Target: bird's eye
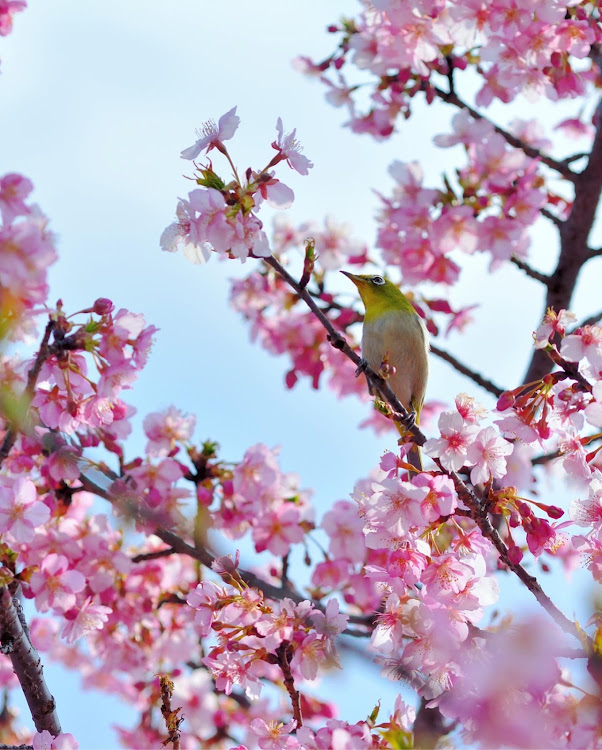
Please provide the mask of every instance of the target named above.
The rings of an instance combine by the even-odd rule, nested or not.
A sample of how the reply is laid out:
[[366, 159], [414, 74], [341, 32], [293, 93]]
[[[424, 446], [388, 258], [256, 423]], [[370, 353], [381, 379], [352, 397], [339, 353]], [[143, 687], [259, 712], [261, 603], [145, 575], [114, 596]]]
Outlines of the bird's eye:
[[382, 276], [374, 275], [371, 280], [373, 284], [378, 285], [383, 285], [385, 284], [385, 280]]

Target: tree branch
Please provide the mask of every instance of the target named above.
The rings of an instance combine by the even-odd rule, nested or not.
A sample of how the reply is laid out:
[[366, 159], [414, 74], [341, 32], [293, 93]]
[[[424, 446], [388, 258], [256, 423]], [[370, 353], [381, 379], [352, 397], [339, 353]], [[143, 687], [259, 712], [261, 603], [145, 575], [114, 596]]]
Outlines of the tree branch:
[[594, 325], [598, 323], [602, 318], [602, 310], [585, 319], [576, 326], [575, 330], [582, 327]]
[[444, 101], [468, 112], [474, 119], [489, 122], [497, 133], [501, 135], [506, 141], [510, 145], [522, 151], [529, 157], [538, 160], [560, 174], [566, 179], [574, 182], [578, 176], [570, 169], [566, 161], [559, 161], [545, 154], [538, 149], [530, 145], [494, 123], [461, 99], [453, 92], [447, 92], [435, 86], [432, 88], [438, 97]]
[[30, 641], [28, 630], [17, 597], [13, 598], [7, 588], [3, 587], [0, 594], [0, 641], [3, 653], [8, 655], [25, 697], [37, 731], [41, 732], [47, 730], [55, 737], [62, 733], [56, 707], [56, 703], [45, 682], [41, 660], [37, 651]]
[[[558, 312], [562, 309], [569, 309], [578, 276], [583, 266], [591, 256], [588, 239], [594, 221], [602, 190], [602, 100], [598, 105], [595, 119], [596, 133], [587, 164], [582, 172], [573, 176], [575, 195], [570, 215], [559, 225], [560, 251], [556, 268], [550, 276], [544, 310], [551, 308]], [[552, 363], [543, 350], [535, 350], [524, 378], [524, 382], [532, 382], [540, 379], [552, 369]]]
[[540, 210], [540, 214], [555, 224], [557, 228], [561, 228], [564, 223], [564, 221], [557, 216], [546, 208], [542, 207]]
[[510, 260], [520, 269], [526, 273], [530, 277], [538, 281], [539, 281], [547, 287], [548, 287], [551, 278], [547, 275], [537, 271], [516, 256], [512, 256]]
[[430, 350], [437, 356], [450, 364], [459, 372], [469, 378], [478, 385], [498, 398], [504, 393], [506, 389], [501, 388], [475, 371], [469, 368], [449, 353], [432, 344]]

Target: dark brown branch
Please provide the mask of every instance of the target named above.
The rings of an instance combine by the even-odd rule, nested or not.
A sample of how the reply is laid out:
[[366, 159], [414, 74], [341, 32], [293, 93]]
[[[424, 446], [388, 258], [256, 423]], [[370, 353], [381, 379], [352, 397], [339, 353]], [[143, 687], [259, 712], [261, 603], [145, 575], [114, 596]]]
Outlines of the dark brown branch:
[[[557, 312], [563, 309], [569, 309], [579, 273], [584, 265], [591, 257], [588, 239], [594, 221], [602, 190], [602, 101], [598, 106], [595, 119], [596, 133], [587, 165], [583, 171], [573, 178], [575, 193], [571, 214], [559, 227], [560, 243], [560, 251], [556, 268], [551, 274], [543, 312], [550, 307]], [[543, 350], [535, 350], [524, 378], [524, 382], [532, 382], [540, 379], [552, 369], [552, 363]]]
[[560, 228], [565, 222], [557, 216], [546, 208], [542, 207], [540, 210], [540, 214], [555, 224], [557, 228]]
[[172, 547], [152, 552], [145, 553], [141, 553], [134, 556], [131, 558], [131, 562], [138, 563], [158, 559], [165, 557], [171, 556], [176, 552]]
[[[35, 386], [41, 370], [42, 366], [50, 354], [49, 345], [50, 336], [56, 324], [51, 318], [47, 324], [39, 350], [32, 366], [28, 372], [26, 385], [23, 395], [25, 399], [24, 404], [28, 408], [34, 394]], [[0, 466], [2, 465], [12, 449], [16, 440], [19, 430], [18, 425], [10, 424], [0, 447]]]
[[505, 390], [484, 377], [475, 371], [469, 368], [449, 353], [435, 345], [431, 344], [431, 349], [432, 353], [450, 364], [459, 372], [469, 378], [478, 385], [496, 397], [499, 398]]
[[512, 256], [510, 260], [513, 263], [530, 277], [538, 281], [539, 281], [547, 287], [550, 281], [550, 277], [547, 275], [537, 271], [516, 256]]
[[293, 712], [293, 717], [297, 723], [297, 729], [303, 725], [299, 692], [295, 687], [294, 680], [290, 666], [291, 652], [291, 644], [286, 640], [281, 643], [276, 652], [278, 659], [278, 664], [283, 674], [283, 681], [290, 698]]
[[576, 328], [581, 328], [581, 327], [594, 325], [598, 323], [602, 320], [602, 310], [581, 321]]
[[170, 678], [162, 673], [159, 677], [161, 696], [161, 704], [160, 709], [168, 732], [168, 736], [162, 744], [164, 745], [171, 743], [173, 750], [180, 750], [181, 746], [180, 740], [181, 734], [179, 728], [185, 717], [179, 715], [182, 710], [181, 707], [173, 709], [171, 702], [173, 696], [174, 684]]
[[37, 731], [41, 732], [47, 730], [55, 737], [62, 733], [54, 699], [45, 682], [41, 660], [37, 651], [30, 641], [29, 636], [21, 621], [19, 600], [12, 597], [8, 589], [3, 587], [0, 594], [0, 642], [4, 653], [8, 655], [25, 697]]
[[566, 161], [559, 161], [545, 154], [538, 149], [530, 145], [494, 123], [461, 99], [453, 92], [447, 92], [437, 87], [433, 87], [434, 91], [439, 98], [446, 102], [466, 111], [476, 120], [483, 120], [489, 122], [497, 133], [501, 135], [506, 141], [510, 145], [522, 151], [530, 158], [537, 159], [544, 164], [560, 174], [566, 179], [574, 182], [577, 176], [569, 167]]
[[429, 700], [423, 697], [421, 698], [419, 707], [413, 727], [414, 739], [414, 747], [424, 750], [434, 750], [441, 738], [449, 733], [453, 728], [454, 724], [446, 725], [445, 721], [441, 712], [437, 707], [433, 708], [428, 708], [427, 704]]

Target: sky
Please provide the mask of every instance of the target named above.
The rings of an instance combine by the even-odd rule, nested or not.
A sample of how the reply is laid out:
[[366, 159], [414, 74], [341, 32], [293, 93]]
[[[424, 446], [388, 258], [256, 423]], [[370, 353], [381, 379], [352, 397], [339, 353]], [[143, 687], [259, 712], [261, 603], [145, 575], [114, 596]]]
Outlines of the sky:
[[[281, 117], [286, 130], [294, 129], [314, 167], [306, 178], [284, 168], [278, 174], [297, 194], [289, 216], [296, 223], [329, 215], [352, 226], [353, 235], [373, 245], [375, 232], [376, 189], [386, 192], [393, 186], [385, 171], [390, 161], [420, 159], [431, 184], [438, 185], [441, 169], [452, 169], [459, 151], [435, 149], [430, 139], [448, 128], [452, 112], [439, 103], [410, 121], [386, 144], [341, 128], [347, 114], [326, 104], [320, 84], [302, 77], [290, 64], [298, 53], [320, 59], [331, 52], [336, 39], [325, 31], [328, 24], [359, 9], [357, 0], [292, 2], [231, 0], [227, 4], [180, 0], [166, 4], [152, 0], [55, 2], [34, 3], [15, 19], [13, 35], [0, 41], [0, 161], [3, 173], [16, 170], [35, 182], [34, 198], [51, 220], [61, 258], [50, 272], [51, 300], [62, 298], [67, 310], [81, 309], [100, 297], [110, 297], [120, 307], [144, 314], [148, 323], [160, 328], [149, 363], [126, 400], [138, 408], [130, 458], [143, 449], [142, 420], [145, 414], [173, 405], [197, 416], [197, 440], [218, 440], [223, 458], [235, 461], [255, 442], [279, 447], [282, 468], [299, 473], [304, 487], [312, 487], [319, 514], [352, 491], [354, 482], [372, 470], [390, 440], [356, 428], [370, 408], [351, 400], [337, 401], [327, 389], [316, 392], [303, 382], [290, 392], [283, 387], [286, 364], [250, 343], [247, 327], [228, 306], [229, 278], [248, 273], [253, 265], [213, 260], [206, 266], [192, 266], [180, 255], [161, 253], [158, 237], [173, 219], [177, 198], [187, 193], [189, 164], [178, 157], [195, 139], [195, 129], [237, 105], [242, 124], [230, 145], [236, 165], [260, 167], [271, 157], [277, 117]], [[543, 304], [540, 287], [509, 265], [490, 278], [485, 257], [471, 259], [453, 299], [464, 304], [488, 301], [465, 336], [454, 335], [440, 344], [508, 388], [521, 382]], [[77, 679], [50, 665], [45, 669], [65, 731], [74, 732], [82, 748], [105, 748], [117, 745], [109, 725], [129, 722], [127, 709], [112, 699], [79, 692]], [[490, 406], [491, 400], [447, 365], [434, 359], [427, 398], [450, 403], [457, 392], [468, 391]], [[597, 310], [595, 273], [582, 278], [574, 312], [581, 318]], [[552, 267], [554, 236], [542, 227], [533, 248], [534, 265], [545, 272]], [[515, 113], [523, 117], [538, 116], [552, 125], [562, 118], [550, 105], [521, 101]], [[572, 616], [579, 587], [559, 586], [557, 602]], [[358, 699], [345, 707], [354, 722], [373, 707]], [[520, 607], [529, 600], [512, 582], [502, 581]], [[491, 114], [504, 123], [508, 115], [494, 107]]]

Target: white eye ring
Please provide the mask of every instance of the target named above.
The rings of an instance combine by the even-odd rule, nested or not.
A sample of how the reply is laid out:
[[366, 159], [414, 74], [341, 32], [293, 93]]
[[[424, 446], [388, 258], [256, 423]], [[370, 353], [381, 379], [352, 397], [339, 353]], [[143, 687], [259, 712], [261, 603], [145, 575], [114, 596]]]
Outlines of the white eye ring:
[[372, 277], [371, 281], [376, 285], [383, 285], [385, 284], [385, 280], [382, 276], [376, 275]]

